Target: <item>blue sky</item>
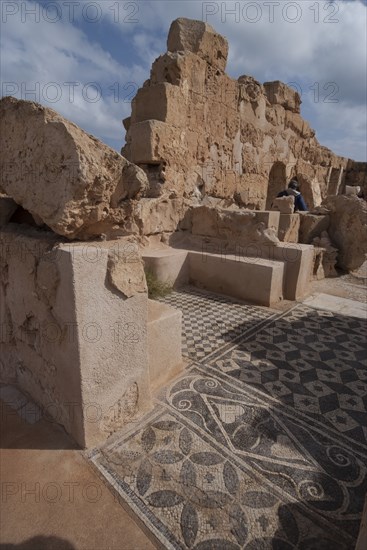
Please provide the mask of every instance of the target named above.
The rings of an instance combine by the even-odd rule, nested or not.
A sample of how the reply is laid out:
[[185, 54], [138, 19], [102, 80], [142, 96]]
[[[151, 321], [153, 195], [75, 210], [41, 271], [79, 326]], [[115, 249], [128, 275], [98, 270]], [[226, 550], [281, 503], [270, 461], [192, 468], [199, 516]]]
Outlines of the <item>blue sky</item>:
[[366, 126], [366, 92], [367, 70], [366, 52], [367, 0], [326, 1], [322, 0], [264, 0], [227, 2], [156, 0], [149, 1], [91, 0], [1, 0], [1, 44], [2, 94], [37, 101], [51, 107], [117, 150], [123, 145], [125, 133], [121, 121], [130, 114], [132, 96], [149, 76], [152, 61], [166, 50], [166, 39], [171, 20], [183, 16], [206, 21], [228, 38], [230, 49], [227, 71], [234, 79], [244, 74], [253, 76], [260, 81], [281, 80], [298, 89], [302, 96], [302, 114], [316, 131], [319, 141], [339, 154], [363, 161], [367, 161]]

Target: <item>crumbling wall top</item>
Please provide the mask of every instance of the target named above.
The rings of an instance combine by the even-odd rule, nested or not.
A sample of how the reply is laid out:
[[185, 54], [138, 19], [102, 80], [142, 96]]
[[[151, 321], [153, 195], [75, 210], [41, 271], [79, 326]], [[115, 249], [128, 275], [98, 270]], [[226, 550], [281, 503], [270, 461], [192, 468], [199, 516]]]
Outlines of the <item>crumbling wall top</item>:
[[209, 24], [199, 21], [183, 18], [177, 18], [171, 25], [168, 36], [167, 45], [168, 52], [176, 52], [181, 51], [194, 53], [206, 60], [210, 64], [223, 71], [225, 71], [228, 54], [228, 43], [226, 39], [215, 31]]

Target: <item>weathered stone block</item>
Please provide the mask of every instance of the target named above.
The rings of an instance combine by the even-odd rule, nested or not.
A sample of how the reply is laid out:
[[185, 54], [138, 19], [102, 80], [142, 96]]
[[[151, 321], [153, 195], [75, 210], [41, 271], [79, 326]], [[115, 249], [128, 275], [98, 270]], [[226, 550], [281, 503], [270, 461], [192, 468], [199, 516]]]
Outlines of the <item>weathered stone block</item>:
[[[130, 269], [123, 273], [124, 260], [128, 253], [130, 268], [134, 257], [139, 270], [142, 264], [137, 246], [127, 240], [81, 243], [60, 243], [52, 233], [9, 226], [0, 232], [0, 258], [2, 279], [0, 283], [0, 313], [2, 333], [0, 348], [2, 362], [8, 366], [1, 375], [7, 375], [6, 383], [11, 379], [40, 405], [42, 411], [66, 429], [83, 448], [99, 444], [114, 431], [151, 406], [147, 338], [147, 295], [129, 281]], [[117, 275], [119, 290], [123, 279], [123, 297], [108, 280], [109, 261], [110, 257], [122, 259]]]
[[175, 150], [182, 155], [183, 149], [186, 150], [185, 143], [185, 135], [177, 132], [176, 128], [163, 122], [154, 120], [149, 120], [137, 123], [131, 126], [129, 134], [130, 146], [130, 158], [133, 163], [159, 163], [174, 156]]
[[143, 199], [136, 203], [133, 213], [133, 218], [135, 223], [143, 235], [150, 235], [160, 233], [171, 233], [177, 230], [181, 220], [183, 220], [188, 209], [188, 205], [181, 199], [170, 199], [165, 197], [161, 197], [157, 199]]
[[316, 215], [309, 213], [301, 213], [300, 216], [300, 221], [299, 242], [306, 244], [311, 244], [314, 238], [320, 236], [323, 231], [327, 231], [329, 226], [330, 220], [329, 215]]
[[283, 296], [284, 263], [280, 262], [242, 256], [221, 255], [198, 252], [189, 252], [190, 270], [190, 280], [200, 286], [212, 291], [233, 296], [237, 298], [266, 306], [270, 306], [282, 300]]
[[294, 213], [294, 197], [290, 196], [285, 196], [281, 197], [277, 197], [273, 200], [272, 205], [272, 210], [277, 210], [281, 212], [283, 214], [290, 214]]
[[150, 82], [153, 85], [158, 83], [167, 82], [173, 85], [181, 87], [181, 92], [188, 91], [204, 100], [206, 71], [207, 65], [206, 61], [195, 54], [178, 52], [168, 52], [156, 59], [152, 66]]
[[268, 99], [271, 104], [276, 104], [281, 105], [287, 110], [293, 111], [295, 113], [300, 113], [301, 99], [297, 91], [280, 81], [274, 81], [270, 82], [267, 82], [263, 84]]
[[328, 232], [332, 242], [339, 250], [338, 259], [338, 266], [348, 271], [356, 270], [365, 262], [367, 253], [367, 205], [365, 201], [356, 197], [348, 197], [340, 195], [333, 197], [328, 197], [325, 203], [326, 207], [330, 210], [330, 223]]
[[254, 211], [255, 217], [256, 222], [264, 224], [265, 228], [269, 228], [273, 229], [277, 234], [281, 215], [279, 211]]
[[168, 305], [151, 300], [148, 301], [148, 327], [147, 325], [148, 336], [149, 370], [151, 387], [154, 391], [175, 376], [179, 375], [183, 368], [181, 335], [182, 331], [182, 312]]
[[173, 52], [181, 51], [194, 53], [206, 60], [210, 64], [223, 71], [225, 70], [228, 53], [228, 43], [226, 39], [220, 35], [208, 24], [201, 21], [192, 20], [184, 18], [179, 18], [172, 22], [169, 32], [167, 43], [168, 51]]
[[255, 212], [240, 210], [217, 209], [204, 206], [193, 209], [192, 216], [192, 234], [231, 240], [238, 241], [239, 245], [258, 243], [270, 243], [274, 244], [278, 242], [275, 230], [271, 228], [266, 228], [265, 224], [258, 220]]
[[280, 213], [280, 217], [278, 235], [280, 241], [285, 242], [297, 243], [299, 239], [300, 218], [300, 214], [296, 213], [288, 214]]
[[161, 83], [146, 87], [140, 89], [133, 101], [132, 108], [131, 124], [133, 124], [151, 119], [160, 121], [178, 126], [185, 126], [187, 119], [187, 113], [186, 100], [181, 89], [177, 86], [162, 81]]
[[1, 188], [22, 207], [41, 220], [58, 234], [71, 238], [82, 238], [87, 234], [89, 228], [103, 222], [108, 225], [108, 220], [114, 218], [113, 207], [119, 207], [120, 202], [144, 192], [148, 185], [147, 177], [141, 169], [133, 165], [123, 157], [52, 110], [32, 102], [18, 100], [6, 96], [0, 102], [1, 128]]

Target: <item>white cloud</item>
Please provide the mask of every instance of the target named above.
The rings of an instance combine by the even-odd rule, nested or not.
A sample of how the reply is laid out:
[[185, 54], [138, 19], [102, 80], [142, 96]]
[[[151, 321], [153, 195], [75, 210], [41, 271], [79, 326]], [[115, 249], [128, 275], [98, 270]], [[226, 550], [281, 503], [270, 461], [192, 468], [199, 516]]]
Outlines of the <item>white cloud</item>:
[[33, 100], [50, 106], [88, 131], [105, 140], [120, 140], [122, 145], [124, 133], [120, 120], [130, 114], [130, 104], [127, 100], [131, 91], [136, 92], [138, 84], [144, 80], [146, 74], [139, 65], [121, 65], [96, 41], [90, 41], [84, 32], [65, 19], [52, 24], [43, 17], [37, 22], [29, 18], [24, 24], [19, 13], [19, 17], [9, 17], [3, 28], [1, 43], [3, 53], [2, 60], [2, 92], [19, 98]]

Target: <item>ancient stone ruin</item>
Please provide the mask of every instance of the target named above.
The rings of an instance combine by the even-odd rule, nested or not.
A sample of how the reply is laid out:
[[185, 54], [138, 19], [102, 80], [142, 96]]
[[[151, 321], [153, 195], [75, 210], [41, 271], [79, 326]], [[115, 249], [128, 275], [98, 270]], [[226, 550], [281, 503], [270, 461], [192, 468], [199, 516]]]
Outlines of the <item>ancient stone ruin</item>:
[[[336, 269], [355, 270], [365, 264], [367, 247], [366, 204], [356, 193], [367, 194], [366, 164], [338, 156], [319, 144], [309, 124], [301, 117], [299, 93], [278, 81], [261, 84], [246, 74], [234, 80], [225, 73], [228, 50], [227, 41], [204, 22], [179, 19], [171, 24], [166, 53], [154, 61], [150, 76], [133, 100], [131, 117], [123, 121], [127, 139], [120, 155], [49, 108], [8, 97], [1, 99], [1, 180], [0, 184], [1, 304], [1, 381], [17, 383], [84, 447], [93, 446], [151, 406], [152, 393], [183, 368], [181, 349], [181, 312], [148, 298], [145, 268], [158, 280], [175, 285], [192, 284], [267, 307], [283, 299], [298, 300], [306, 296], [311, 279], [337, 275]], [[275, 197], [296, 176], [310, 212], [294, 213], [294, 199]]]

